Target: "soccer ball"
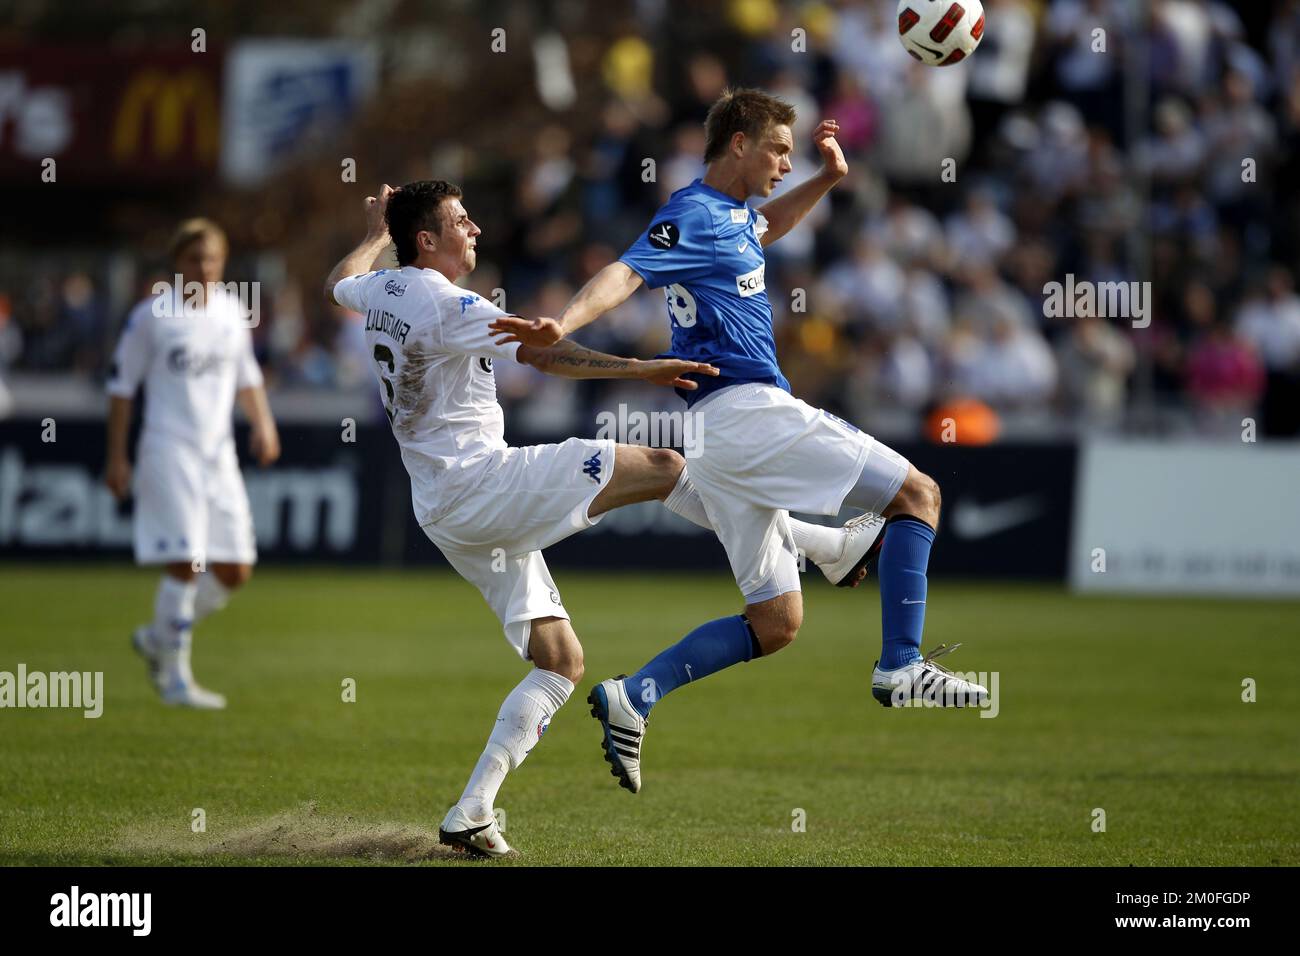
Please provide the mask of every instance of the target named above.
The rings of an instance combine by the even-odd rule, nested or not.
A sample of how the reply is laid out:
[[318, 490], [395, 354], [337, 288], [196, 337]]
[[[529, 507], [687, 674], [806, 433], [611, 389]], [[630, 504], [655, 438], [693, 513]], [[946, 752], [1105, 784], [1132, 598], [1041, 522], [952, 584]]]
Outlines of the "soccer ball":
[[932, 66], [945, 66], [960, 62], [975, 51], [982, 38], [985, 24], [984, 11], [980, 0], [900, 0], [898, 7], [898, 20], [900, 40], [905, 48], [915, 59]]

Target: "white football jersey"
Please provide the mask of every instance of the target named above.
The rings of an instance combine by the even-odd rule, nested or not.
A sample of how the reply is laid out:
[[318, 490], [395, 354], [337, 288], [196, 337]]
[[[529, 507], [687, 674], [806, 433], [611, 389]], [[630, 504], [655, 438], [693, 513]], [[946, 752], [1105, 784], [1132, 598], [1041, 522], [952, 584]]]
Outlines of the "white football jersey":
[[111, 395], [130, 399], [143, 381], [146, 395], [141, 441], [157, 437], [188, 445], [208, 457], [215, 456], [232, 437], [232, 412], [237, 391], [262, 384], [263, 377], [253, 352], [251, 336], [238, 301], [216, 290], [197, 314], [177, 314], [170, 294], [144, 299], [130, 312], [113, 358], [106, 390]]
[[341, 280], [333, 290], [338, 303], [365, 316], [365, 339], [379, 383], [381, 396], [411, 481], [414, 511], [422, 526], [438, 519], [474, 484], [477, 470], [493, 453], [505, 449], [503, 412], [497, 401], [493, 359], [515, 360], [518, 343], [496, 345], [487, 323], [507, 314], [480, 296], [456, 285], [436, 270], [408, 266], [395, 270], [382, 270]]

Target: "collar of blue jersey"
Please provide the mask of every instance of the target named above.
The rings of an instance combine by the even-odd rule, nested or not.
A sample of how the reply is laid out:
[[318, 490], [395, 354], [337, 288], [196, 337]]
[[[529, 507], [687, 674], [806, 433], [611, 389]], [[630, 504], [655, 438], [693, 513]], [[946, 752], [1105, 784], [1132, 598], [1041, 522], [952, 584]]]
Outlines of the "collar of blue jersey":
[[746, 201], [738, 200], [731, 196], [703, 183], [702, 178], [698, 178], [693, 181], [691, 185], [709, 193], [718, 198], [739, 208], [747, 206]]

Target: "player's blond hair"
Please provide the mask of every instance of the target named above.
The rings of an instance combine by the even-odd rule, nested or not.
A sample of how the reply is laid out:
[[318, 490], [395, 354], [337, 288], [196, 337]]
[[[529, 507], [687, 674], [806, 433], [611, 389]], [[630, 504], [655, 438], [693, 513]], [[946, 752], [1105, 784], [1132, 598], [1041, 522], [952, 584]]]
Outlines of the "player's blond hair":
[[793, 106], [781, 99], [758, 89], [740, 88], [727, 88], [710, 108], [705, 119], [706, 143], [704, 162], [709, 163], [724, 155], [735, 133], [742, 132], [750, 139], [757, 139], [772, 125], [794, 125], [796, 112]]
[[188, 246], [202, 238], [211, 237], [221, 244], [223, 251], [228, 252], [229, 246], [227, 236], [223, 229], [212, 220], [202, 217], [195, 217], [182, 221], [175, 230], [169, 243], [169, 252], [172, 262], [176, 261]]

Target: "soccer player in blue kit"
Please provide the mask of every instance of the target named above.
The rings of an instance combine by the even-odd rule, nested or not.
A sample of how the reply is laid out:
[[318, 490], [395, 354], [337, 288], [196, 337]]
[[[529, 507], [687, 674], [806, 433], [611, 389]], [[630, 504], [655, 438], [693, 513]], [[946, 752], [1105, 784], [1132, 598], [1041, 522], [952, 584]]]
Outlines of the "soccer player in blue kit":
[[750, 196], [768, 197], [792, 168], [794, 110], [789, 104], [757, 89], [725, 91], [706, 116], [706, 175], [674, 193], [624, 255], [588, 281], [557, 319], [501, 318], [490, 327], [513, 341], [543, 347], [582, 327], [626, 300], [641, 284], [664, 289], [672, 330], [671, 357], [714, 364], [721, 373], [680, 394], [699, 417], [700, 453], [680, 475], [678, 491], [698, 490], [702, 523], [711, 524], [725, 549], [745, 602], [744, 613], [702, 624], [629, 677], [604, 680], [588, 698], [603, 730], [606, 757], [623, 787], [639, 792], [641, 747], [649, 711], [664, 694], [726, 667], [774, 653], [794, 640], [803, 618], [797, 542], [788, 512], [836, 514], [843, 505], [862, 510], [863, 531], [872, 539], [853, 575], [875, 558], [880, 582], [883, 648], [872, 678], [872, 695], [886, 707], [917, 698], [948, 705], [979, 705], [988, 692], [932, 662], [945, 646], [924, 657], [920, 650], [927, 592], [926, 568], [940, 513], [939, 486], [900, 455], [841, 419], [795, 398], [776, 361], [771, 305], [765, 292], [763, 248], [788, 233], [848, 171], [832, 119], [819, 123], [813, 138], [824, 165], [811, 179], [753, 210], [746, 204]]

